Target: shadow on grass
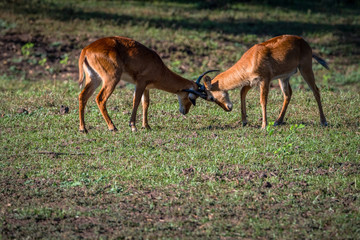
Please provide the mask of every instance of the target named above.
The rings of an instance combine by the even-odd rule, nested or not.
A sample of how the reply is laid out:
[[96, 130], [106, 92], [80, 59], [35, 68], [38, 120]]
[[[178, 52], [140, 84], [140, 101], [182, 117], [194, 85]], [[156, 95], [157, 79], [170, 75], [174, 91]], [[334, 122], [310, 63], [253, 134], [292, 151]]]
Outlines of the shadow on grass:
[[[232, 8], [233, 5], [241, 3], [246, 4], [258, 5], [276, 7], [280, 7], [285, 9], [297, 11], [302, 12], [308, 12], [309, 10], [313, 12], [322, 12], [333, 13], [338, 14], [340, 9], [348, 11], [352, 11], [358, 9], [360, 5], [356, 0], [341, 0], [343, 1], [335, 0], [318, 1], [308, 0], [155, 0], [158, 2], [174, 3], [183, 4], [189, 4], [193, 5], [196, 9], [225, 9]], [[144, 0], [134, 0], [138, 2], [142, 2]]]
[[360, 32], [360, 25], [334, 24], [328, 23], [316, 24], [303, 22], [294, 20], [290, 22], [284, 21], [264, 21], [250, 18], [237, 20], [232, 18], [225, 18], [220, 21], [213, 21], [206, 18], [201, 19], [193, 18], [186, 18], [166, 19], [156, 16], [148, 17], [142, 16], [142, 17], [125, 14], [119, 14], [107, 13], [99, 11], [88, 12], [72, 7], [64, 7], [63, 5], [49, 4], [34, 2], [34, 4], [26, 4], [24, 8], [21, 4], [13, 6], [15, 12], [22, 14], [38, 14], [62, 21], [71, 21], [75, 19], [88, 20], [92, 19], [102, 21], [100, 20], [110, 21], [112, 24], [120, 26], [124, 24], [142, 25], [146, 25], [157, 28], [183, 29], [205, 31], [212, 31], [236, 35], [243, 34], [270, 35], [274, 36], [284, 34], [289, 34], [302, 35], [303, 33], [322, 32], [335, 32], [339, 34], [352, 33]]

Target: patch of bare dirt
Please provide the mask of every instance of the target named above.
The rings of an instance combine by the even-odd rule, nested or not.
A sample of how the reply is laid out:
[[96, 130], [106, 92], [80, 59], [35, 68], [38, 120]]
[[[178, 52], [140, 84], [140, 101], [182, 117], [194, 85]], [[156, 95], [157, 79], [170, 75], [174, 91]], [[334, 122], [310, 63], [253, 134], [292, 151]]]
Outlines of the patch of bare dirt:
[[275, 171], [253, 171], [246, 169], [244, 169], [238, 166], [237, 166], [224, 165], [220, 167], [219, 171], [220, 172], [213, 175], [205, 175], [205, 174], [202, 176], [203, 180], [208, 181], [208, 180], [219, 181], [237, 181], [242, 180], [246, 182], [261, 179], [265, 180], [267, 178], [273, 176], [278, 176], [279, 174]]
[[15, 31], [7, 31], [4, 35], [0, 34], [0, 46], [1, 50], [0, 55], [0, 71], [4, 74], [30, 80], [49, 79], [65, 80], [72, 79], [76, 80], [78, 76], [77, 63], [78, 56], [82, 48], [82, 44], [88, 44], [81, 42], [79, 38], [67, 36], [62, 39], [55, 39], [50, 36], [46, 36], [39, 34], [20, 33]]
[[[0, 71], [3, 74], [21, 79], [34, 80], [50, 79], [55, 80], [72, 80], [77, 81], [78, 77], [78, 58], [82, 48], [99, 38], [93, 35], [90, 40], [74, 36], [67, 35], [59, 39], [39, 34], [18, 32], [15, 30], [10, 30], [4, 34], [0, 34]], [[202, 66], [204, 56], [196, 56], [193, 47], [188, 45], [176, 45], [172, 42], [164, 41], [150, 40], [143, 42], [143, 44], [155, 50], [168, 66], [171, 57], [177, 59], [184, 60], [177, 69], [182, 74], [192, 71]], [[124, 87], [124, 82], [119, 82], [120, 87]], [[214, 68], [214, 64], [210, 64], [208, 68]], [[185, 60], [191, 57], [191, 61]]]

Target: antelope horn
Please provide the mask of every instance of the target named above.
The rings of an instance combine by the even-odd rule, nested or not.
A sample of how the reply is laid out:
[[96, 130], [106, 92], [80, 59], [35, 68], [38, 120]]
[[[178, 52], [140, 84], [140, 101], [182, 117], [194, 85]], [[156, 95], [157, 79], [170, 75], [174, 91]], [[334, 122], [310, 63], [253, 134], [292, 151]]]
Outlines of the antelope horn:
[[207, 94], [205, 94], [205, 93], [190, 89], [185, 89], [182, 91], [194, 94], [206, 100], [207, 98]]
[[205, 89], [204, 85], [200, 84], [201, 79], [208, 73], [218, 71], [220, 70], [209, 70], [205, 72], [201, 75], [200, 75], [196, 81], [196, 83], [200, 89], [200, 91], [204, 91]]

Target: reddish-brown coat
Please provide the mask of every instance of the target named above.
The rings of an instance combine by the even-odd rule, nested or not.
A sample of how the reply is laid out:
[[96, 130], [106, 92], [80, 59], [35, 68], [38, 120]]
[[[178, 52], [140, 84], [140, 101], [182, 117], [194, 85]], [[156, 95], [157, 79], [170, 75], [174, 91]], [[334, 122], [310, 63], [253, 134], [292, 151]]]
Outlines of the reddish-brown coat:
[[84, 117], [84, 109], [87, 101], [97, 87], [102, 83], [104, 83], [96, 99], [99, 108], [108, 126], [109, 130], [116, 130], [106, 110], [106, 103], [120, 79], [134, 83], [136, 86], [133, 102], [133, 107], [130, 124], [132, 130], [136, 132], [135, 121], [137, 108], [142, 97], [143, 109], [143, 127], [148, 128], [147, 113], [149, 102], [149, 89], [154, 88], [163, 90], [178, 95], [180, 106], [180, 111], [185, 115], [189, 110], [192, 104], [188, 97], [195, 98], [195, 96], [183, 91], [185, 89], [190, 89], [197, 90], [197, 86], [195, 82], [185, 79], [168, 69], [156, 52], [146, 47], [137, 41], [123, 37], [110, 37], [100, 39], [92, 43], [83, 49], [80, 55], [79, 62], [79, 84], [82, 85], [84, 77], [84, 70], [86, 70], [85, 86], [79, 96], [79, 107], [80, 131], [86, 132]]
[[263, 117], [262, 128], [267, 125], [266, 108], [268, 92], [271, 80], [279, 79], [280, 86], [284, 95], [284, 103], [280, 115], [275, 123], [280, 124], [282, 123], [292, 92], [289, 82], [289, 78], [299, 69], [301, 74], [313, 92], [319, 108], [320, 118], [322, 124], [327, 126], [327, 124], [322, 108], [319, 91], [315, 83], [315, 79], [312, 69], [312, 56], [325, 67], [327, 67], [325, 61], [312, 53], [312, 49], [305, 40], [298, 36], [286, 35], [282, 35], [253, 46], [242, 56], [238, 62], [226, 71], [221, 73], [212, 80], [208, 77], [205, 77], [205, 84], [208, 95], [212, 96], [215, 102], [227, 111], [231, 111], [232, 105], [229, 99], [227, 91], [236, 88], [242, 88], [241, 93], [241, 99], [242, 117], [243, 125], [247, 125], [245, 99], [247, 93], [252, 86], [260, 86], [260, 102], [262, 106]]

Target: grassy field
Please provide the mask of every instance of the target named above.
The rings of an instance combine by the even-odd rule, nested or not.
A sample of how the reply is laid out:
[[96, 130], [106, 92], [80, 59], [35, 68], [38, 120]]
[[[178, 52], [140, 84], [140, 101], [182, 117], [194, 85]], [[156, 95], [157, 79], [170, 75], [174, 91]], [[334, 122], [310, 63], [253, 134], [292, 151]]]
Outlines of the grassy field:
[[[328, 7], [301, 5], [293, 7], [253, 4], [228, 4], [222, 7], [215, 4], [183, 1], [4, 1], [0, 3], [0, 42], [1, 46], [0, 105], [0, 239], [75, 239], [82, 238], [159, 239], [192, 239], [196, 238], [227, 239], [252, 238], [263, 239], [360, 239], [360, 107], [360, 84], [359, 51], [360, 15], [357, 7], [346, 6]], [[86, 118], [89, 134], [85, 135], [78, 132], [78, 109], [77, 60], [81, 49], [92, 41], [102, 36], [119, 35], [131, 37], [156, 50], [172, 70], [190, 79], [195, 79], [198, 74], [210, 68], [228, 69], [251, 45], [284, 33], [300, 35], [306, 38], [316, 53], [328, 60], [331, 70], [327, 71], [315, 62], [313, 66], [329, 127], [321, 127], [315, 98], [299, 75], [294, 76], [291, 81], [294, 91], [285, 119], [286, 124], [261, 130], [261, 113], [258, 88], [250, 91], [247, 100], [249, 125], [245, 127], [241, 125], [239, 89], [229, 93], [235, 108], [229, 114], [213, 104], [199, 100], [187, 116], [180, 115], [176, 96], [156, 90], [151, 91], [151, 103], [148, 116], [152, 131], [141, 130], [133, 134], [128, 126], [132, 104], [133, 85], [125, 85], [117, 88], [108, 102], [109, 113], [119, 131], [115, 133], [109, 132], [92, 97], [87, 107]], [[269, 94], [268, 115], [270, 121], [275, 121], [282, 103], [282, 95], [275, 82]], [[64, 113], [61, 106], [69, 107], [69, 112]], [[138, 110], [138, 128], [142, 116]]]

